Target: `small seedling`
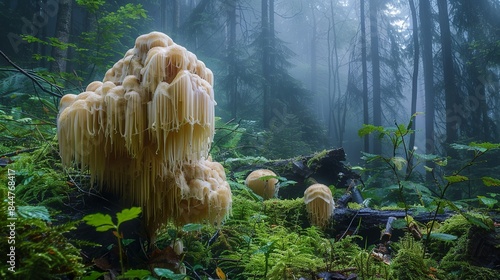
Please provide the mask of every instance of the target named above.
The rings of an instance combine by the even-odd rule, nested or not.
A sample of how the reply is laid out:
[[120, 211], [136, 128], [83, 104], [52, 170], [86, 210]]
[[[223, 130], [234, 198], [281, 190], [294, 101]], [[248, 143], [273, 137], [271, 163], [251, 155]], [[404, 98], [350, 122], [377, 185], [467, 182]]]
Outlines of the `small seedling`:
[[95, 227], [97, 232], [104, 232], [109, 230], [113, 230], [113, 234], [117, 239], [119, 253], [119, 257], [121, 269], [122, 273], [125, 273], [123, 258], [122, 245], [123, 239], [123, 235], [120, 231], [120, 227], [122, 223], [136, 218], [140, 215], [141, 211], [142, 211], [140, 207], [133, 207], [129, 209], [125, 209], [120, 212], [116, 214], [116, 219], [117, 223], [115, 224], [111, 216], [107, 214], [97, 213], [88, 215], [83, 218], [83, 221], [89, 225]]

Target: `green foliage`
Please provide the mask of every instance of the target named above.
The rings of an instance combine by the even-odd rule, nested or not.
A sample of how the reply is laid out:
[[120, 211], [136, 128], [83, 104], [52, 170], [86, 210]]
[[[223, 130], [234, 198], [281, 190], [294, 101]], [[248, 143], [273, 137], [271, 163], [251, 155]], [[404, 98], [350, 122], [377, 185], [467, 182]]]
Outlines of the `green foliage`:
[[481, 178], [484, 185], [489, 187], [494, 186], [496, 187], [500, 186], [500, 179], [489, 177], [486, 176]]
[[299, 225], [307, 219], [303, 199], [289, 200], [279, 200], [275, 199], [259, 202], [237, 195], [233, 199], [233, 214], [222, 229], [229, 245], [221, 253], [218, 265], [227, 275], [229, 279], [249, 279], [253, 278], [274, 279], [293, 279], [293, 277], [306, 276], [324, 266], [322, 255], [321, 251], [328, 242], [317, 228], [310, 228], [304, 229]]
[[[0, 271], [0, 278], [5, 279], [31, 279], [35, 274], [38, 279], [59, 279], [64, 276], [72, 278], [80, 276], [84, 273], [84, 265], [81, 258], [79, 249], [72, 243], [76, 242], [65, 237], [67, 233], [76, 229], [77, 222], [73, 222], [55, 225], [49, 222], [51, 219], [46, 208], [39, 206], [20, 206], [16, 208], [17, 219], [13, 220], [8, 220], [7, 212], [7, 193], [6, 184], [1, 184], [1, 200], [0, 223], [1, 233], [3, 237], [12, 236], [11, 230], [14, 229], [14, 239], [10, 239], [9, 246], [5, 238], [5, 243], [0, 252], [4, 257], [12, 252], [11, 246], [14, 246], [15, 262], [15, 272], [9, 271], [6, 263], [4, 262]], [[14, 228], [10, 228], [13, 224], [14, 222]]]
[[214, 136], [214, 141], [212, 145], [210, 153], [215, 159], [219, 160], [229, 158], [238, 158], [243, 156], [238, 152], [242, 149], [241, 144], [242, 137], [246, 134], [246, 128], [242, 127], [241, 123], [233, 123], [229, 122], [225, 123], [222, 122], [221, 118], [216, 118], [216, 132]]
[[446, 271], [446, 275], [443, 275], [442, 279], [450, 280], [473, 279], [498, 279], [498, 271], [490, 269], [483, 267], [475, 266], [468, 262], [468, 255], [467, 251], [468, 245], [468, 239], [467, 235], [462, 235], [458, 240], [455, 246], [452, 247], [442, 259], [440, 263], [439, 267], [442, 271]]
[[103, 232], [112, 229], [114, 235], [117, 239], [121, 269], [121, 273], [125, 273], [125, 269], [124, 265], [122, 245], [127, 245], [124, 244], [123, 235], [120, 231], [120, 225], [124, 222], [129, 221], [138, 217], [142, 211], [140, 207], [133, 207], [129, 209], [125, 209], [120, 212], [116, 214], [116, 223], [112, 220], [111, 216], [107, 214], [98, 213], [85, 216], [82, 220], [91, 226], [95, 227], [97, 232]]
[[396, 250], [395, 258], [393, 260], [391, 264], [394, 279], [403, 280], [412, 280], [433, 279], [429, 276], [430, 272], [430, 265], [427, 263], [428, 259], [424, 259], [424, 247], [422, 243], [418, 241], [415, 241], [413, 237], [409, 235], [405, 235], [393, 246]]
[[160, 277], [160, 279], [164, 278], [174, 280], [181, 280], [187, 277], [184, 275], [177, 274], [172, 271], [168, 269], [160, 268], [155, 268], [154, 271], [156, 274], [156, 275]]
[[[413, 115], [407, 125], [396, 124], [394, 128], [377, 127], [370, 125], [365, 125], [359, 132], [360, 137], [373, 133], [378, 133], [380, 138], [389, 139], [392, 153], [389, 155], [381, 155], [365, 154], [364, 159], [368, 162], [381, 161], [387, 168], [384, 174], [392, 174], [392, 180], [398, 184], [388, 183], [389, 187], [384, 187], [382, 192], [380, 188], [377, 194], [381, 197], [389, 197], [381, 193], [384, 191], [394, 191], [398, 203], [407, 213], [412, 205], [417, 204], [428, 211], [432, 211], [434, 217], [426, 229], [425, 239], [425, 243], [428, 247], [431, 239], [450, 241], [456, 238], [452, 235], [442, 234], [433, 234], [434, 226], [436, 223], [437, 214], [447, 207], [462, 214], [466, 218], [468, 222], [483, 228], [487, 229], [488, 227], [483, 221], [467, 213], [463, 213], [461, 209], [453, 201], [446, 199], [446, 195], [451, 186], [463, 182], [470, 181], [469, 177], [462, 174], [466, 169], [474, 165], [477, 160], [487, 152], [491, 150], [498, 149], [499, 145], [490, 143], [479, 143], [473, 142], [468, 145], [456, 144], [452, 144], [451, 147], [458, 150], [473, 151], [473, 157], [456, 170], [447, 175], [443, 175], [439, 179], [435, 168], [426, 167], [426, 171], [431, 173], [434, 178], [434, 187], [431, 191], [429, 187], [422, 184], [413, 182], [411, 175], [417, 166], [425, 161], [432, 161], [438, 166], [445, 167], [448, 163], [448, 159], [432, 155], [420, 155], [416, 154], [414, 149], [407, 146], [407, 137], [414, 132], [410, 129], [415, 115]], [[495, 185], [496, 179], [491, 180], [487, 178], [482, 180]], [[483, 201], [493, 206], [496, 202], [493, 200], [487, 200], [483, 199]]]
[[[25, 41], [29, 43], [35, 43], [43, 45], [48, 46], [62, 50], [65, 50], [69, 48], [73, 49], [76, 51], [82, 51], [82, 49], [80, 49], [73, 43], [68, 43], [60, 41], [58, 38], [54, 37], [49, 37], [44, 40], [34, 36], [30, 35], [22, 35], [21, 38]], [[38, 61], [39, 60], [44, 60], [50, 62], [56, 61], [55, 60], [55, 58], [51, 56], [43, 55], [42, 55], [38, 53], [34, 53], [33, 58]]]
[[119, 6], [115, 11], [109, 11], [115, 7], [105, 2], [107, 1], [95, 0], [82, 0], [76, 2], [85, 8], [97, 18], [95, 29], [91, 31], [82, 33], [80, 37], [81, 43], [78, 44], [81, 48], [79, 60], [83, 65], [94, 65], [102, 72], [111, 67], [110, 63], [122, 57], [127, 45], [130, 43], [122, 44], [124, 39], [133, 40], [126, 36], [133, 31], [143, 21], [147, 19], [146, 11], [141, 4], [133, 4], [129, 3], [123, 6]]
[[[270, 159], [289, 158], [302, 154], [303, 155], [312, 153], [311, 146], [304, 140], [305, 134], [304, 135], [305, 125], [298, 121], [298, 117], [293, 114], [284, 114], [278, 118], [270, 125], [270, 129], [264, 134], [266, 140], [263, 146], [262, 155]], [[310, 137], [314, 137], [311, 134]]]
[[362, 280], [369, 279], [389, 279], [389, 267], [382, 262], [374, 258], [372, 254], [365, 250], [361, 250], [353, 259], [354, 264], [357, 269], [358, 275]]
[[241, 276], [252, 277], [263, 277], [266, 279], [293, 279], [296, 277], [307, 275], [323, 266], [323, 260], [319, 258], [315, 254], [317, 244], [316, 239], [307, 232], [292, 232], [283, 227], [279, 226], [269, 228], [269, 224], [265, 222], [256, 224], [256, 233], [249, 245], [251, 254], [248, 260], [244, 265], [244, 270]]
[[263, 214], [268, 218], [267, 220], [270, 224], [274, 225], [278, 225], [293, 229], [296, 226], [298, 230], [302, 225], [302, 221], [308, 220], [306, 215], [304, 199], [302, 198], [298, 198], [296, 199], [287, 200], [273, 199], [266, 200], [263, 202], [264, 206]]
[[[20, 154], [12, 157], [13, 163], [9, 164], [9, 168], [16, 171], [16, 198], [19, 204], [25, 204], [40, 205], [50, 207], [54, 207], [63, 203], [67, 198], [67, 196], [70, 191], [70, 187], [64, 177], [60, 172], [62, 169], [56, 154], [54, 153], [55, 145], [52, 141], [42, 147], [33, 151]], [[3, 168], [0, 171], [1, 176], [0, 183], [4, 184], [6, 176], [7, 169]]]

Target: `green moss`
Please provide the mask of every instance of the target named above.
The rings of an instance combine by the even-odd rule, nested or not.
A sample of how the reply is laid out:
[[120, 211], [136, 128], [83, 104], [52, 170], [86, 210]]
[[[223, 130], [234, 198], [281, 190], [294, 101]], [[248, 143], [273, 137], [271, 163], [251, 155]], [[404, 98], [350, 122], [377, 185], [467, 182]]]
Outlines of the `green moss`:
[[328, 153], [328, 150], [323, 150], [323, 151], [315, 153], [313, 157], [308, 160], [306, 165], [309, 169], [312, 165], [313, 164], [318, 161], [325, 157]]
[[433, 279], [429, 276], [430, 272], [430, 265], [427, 263], [430, 259], [424, 259], [424, 245], [419, 241], [415, 241], [410, 235], [406, 235], [400, 239], [394, 246], [397, 251], [391, 265], [393, 279], [404, 280], [412, 280]]
[[291, 228], [302, 226], [305, 221], [307, 221], [307, 215], [303, 197], [296, 199], [288, 200], [272, 199], [264, 201], [264, 209], [263, 213], [268, 217], [268, 223], [275, 225], [279, 225]]
[[[14, 264], [13, 269], [16, 271], [8, 270], [10, 266], [6, 263], [0, 268], [0, 279], [33, 279], [34, 275], [38, 279], [60, 279], [66, 276], [71, 279], [76, 278], [84, 273], [84, 265], [80, 254], [80, 250], [74, 246], [73, 241], [69, 240], [65, 235], [69, 232], [76, 229], [76, 222], [69, 223], [58, 225], [53, 225], [37, 217], [42, 217], [36, 212], [30, 213], [24, 212], [24, 216], [19, 214], [20, 207], [16, 204], [17, 212], [17, 219], [14, 221], [7, 219], [10, 217], [5, 210], [8, 206], [7, 199], [7, 190], [6, 185], [1, 185], [0, 196], [0, 204], [2, 211], [0, 211], [0, 234], [5, 237], [10, 236], [14, 236], [7, 246], [7, 239], [5, 238], [5, 244], [0, 250], [1, 255], [14, 254]], [[37, 210], [34, 208], [29, 208], [33, 211]], [[9, 247], [13, 246], [14, 250]]]
[[[56, 208], [65, 201], [71, 189], [67, 182], [60, 163], [60, 159], [54, 151], [56, 151], [56, 142], [51, 142], [32, 152], [20, 154], [12, 158], [14, 162], [8, 165], [8, 168], [15, 171], [16, 177], [16, 199], [18, 204], [33, 204], [47, 206]], [[5, 181], [7, 177], [3, 175], [7, 172], [7, 167], [0, 169], [0, 184], [7, 185]]]
[[363, 208], [365, 207], [361, 204], [354, 202], [348, 202], [348, 204], [347, 205], [349, 209], [358, 210], [362, 209]]
[[447, 272], [444, 279], [449, 280], [474, 279], [480, 280], [481, 279], [487, 280], [494, 279], [500, 279], [497, 271], [490, 269], [482, 267], [475, 266], [471, 264], [467, 261], [467, 252], [468, 240], [465, 234], [458, 239], [457, 243], [454, 247], [449, 250], [445, 257], [441, 260], [439, 268]]

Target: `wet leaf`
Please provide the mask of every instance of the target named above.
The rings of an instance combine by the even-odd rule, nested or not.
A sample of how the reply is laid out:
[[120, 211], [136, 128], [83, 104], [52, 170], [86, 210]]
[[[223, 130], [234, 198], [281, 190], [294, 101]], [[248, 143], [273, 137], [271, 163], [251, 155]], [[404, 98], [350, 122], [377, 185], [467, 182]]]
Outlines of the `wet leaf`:
[[445, 179], [450, 183], [454, 183], [467, 181], [469, 180], [468, 177], [461, 175], [453, 175], [449, 176], [444, 176], [444, 180]]
[[431, 233], [430, 236], [431, 238], [442, 241], [448, 242], [456, 240], [458, 237], [454, 235], [443, 233]]
[[96, 231], [106, 231], [110, 229], [116, 228], [116, 227], [112, 220], [110, 215], [98, 213], [94, 214], [92, 214], [88, 215], [83, 218], [83, 221], [87, 223], [88, 225], [96, 227]]
[[188, 232], [197, 231], [201, 230], [204, 226], [201, 224], [197, 224], [189, 223], [191, 224], [187, 224], [183, 226], [183, 231]]
[[138, 217], [142, 211], [140, 207], [133, 207], [131, 208], [122, 210], [122, 211], [116, 214], [118, 222], [118, 226], [119, 225], [124, 222], [127, 221], [134, 219]]
[[478, 196], [479, 201], [485, 205], [489, 208], [492, 209], [497, 202], [498, 204], [498, 200], [493, 198], [490, 198], [482, 196]]
[[495, 178], [489, 177], [483, 177], [481, 178], [484, 185], [489, 187], [493, 186], [497, 187], [500, 186], [500, 180]]
[[400, 157], [393, 157], [392, 156], [391, 161], [399, 171], [400, 170], [407, 164], [407, 162], [404, 158]]

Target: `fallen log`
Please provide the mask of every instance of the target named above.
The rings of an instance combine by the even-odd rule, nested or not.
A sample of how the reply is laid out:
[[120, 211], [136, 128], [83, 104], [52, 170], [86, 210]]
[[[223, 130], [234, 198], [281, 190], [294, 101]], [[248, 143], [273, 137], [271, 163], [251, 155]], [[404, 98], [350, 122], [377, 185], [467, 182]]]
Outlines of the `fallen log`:
[[[358, 210], [346, 208], [336, 208], [332, 217], [335, 228], [343, 229], [360, 226], [361, 229], [369, 229], [378, 228], [382, 229], [386, 224], [389, 218], [404, 219], [407, 214], [413, 217], [414, 220], [424, 224], [433, 220], [434, 216], [434, 212], [418, 212], [410, 210], [406, 212], [403, 210], [377, 210], [369, 208], [363, 208]], [[443, 221], [456, 213], [449, 211], [438, 215], [435, 218], [438, 221]]]
[[342, 162], [346, 160], [346, 154], [342, 148], [327, 150], [310, 155], [297, 157], [288, 159], [271, 160], [262, 162], [257, 162], [251, 165], [247, 164], [238, 166], [232, 163], [229, 175], [230, 178], [238, 172], [247, 172], [247, 176], [252, 171], [258, 169], [269, 169], [273, 171], [279, 176], [298, 183], [280, 189], [278, 196], [284, 199], [302, 197], [305, 190], [311, 184], [311, 180], [320, 183], [327, 185], [333, 185], [338, 188], [347, 188], [352, 180], [360, 178], [359, 174], [355, 173]]

